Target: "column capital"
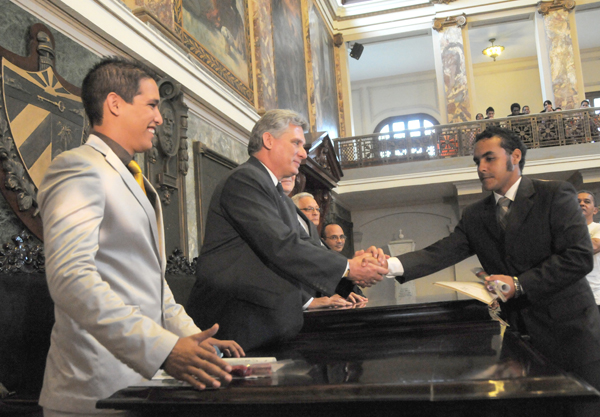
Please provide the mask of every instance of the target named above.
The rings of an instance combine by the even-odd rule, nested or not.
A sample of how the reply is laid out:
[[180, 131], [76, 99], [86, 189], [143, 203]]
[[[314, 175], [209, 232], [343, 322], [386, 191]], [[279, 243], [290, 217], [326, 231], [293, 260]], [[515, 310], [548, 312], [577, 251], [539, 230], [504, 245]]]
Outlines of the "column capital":
[[538, 13], [544, 16], [554, 11], [563, 9], [567, 11], [573, 10], [575, 7], [575, 0], [555, 0], [551, 1], [541, 1], [537, 3]]
[[342, 33], [336, 33], [333, 37], [334, 46], [336, 47], [340, 47], [343, 43], [344, 42], [343, 35]]
[[457, 16], [451, 16], [444, 18], [435, 18], [432, 26], [436, 31], [441, 32], [446, 27], [457, 26], [461, 28], [465, 26], [467, 22], [466, 14], [462, 14]]

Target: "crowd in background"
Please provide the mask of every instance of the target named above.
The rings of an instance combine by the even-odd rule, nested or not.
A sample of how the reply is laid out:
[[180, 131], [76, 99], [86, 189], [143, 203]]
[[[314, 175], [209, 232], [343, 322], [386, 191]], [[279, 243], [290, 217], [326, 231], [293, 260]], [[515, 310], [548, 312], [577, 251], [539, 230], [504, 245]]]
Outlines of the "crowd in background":
[[[519, 103], [513, 103], [510, 108], [512, 113], [505, 117], [512, 117], [516, 116], [527, 115], [531, 113], [529, 105], [524, 105], [522, 108]], [[475, 119], [476, 120], [494, 119], [495, 115], [495, 111], [493, 107], [489, 106], [486, 110], [485, 118], [482, 113], [477, 113]], [[539, 113], [551, 112], [556, 111], [562, 111], [562, 108], [558, 106], [554, 108], [552, 103], [549, 99], [543, 102], [543, 109]], [[584, 99], [580, 104], [580, 108], [587, 108], [591, 107], [589, 99]]]

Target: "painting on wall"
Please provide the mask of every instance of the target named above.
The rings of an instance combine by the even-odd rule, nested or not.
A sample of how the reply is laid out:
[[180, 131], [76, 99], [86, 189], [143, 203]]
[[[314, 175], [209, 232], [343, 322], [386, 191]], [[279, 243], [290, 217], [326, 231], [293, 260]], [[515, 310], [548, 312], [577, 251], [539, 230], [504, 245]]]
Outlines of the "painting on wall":
[[175, 31], [181, 40], [191, 53], [247, 100], [252, 103], [254, 98], [252, 67], [251, 63], [248, 0], [175, 0], [174, 9]]
[[328, 31], [318, 9], [313, 3], [309, 11], [309, 19], [310, 39], [314, 87], [314, 95], [316, 111], [316, 131], [327, 131], [331, 139], [339, 138], [339, 123], [338, 100], [335, 61], [333, 38]]
[[290, 109], [296, 111], [309, 121], [308, 100], [305, 59], [301, 4], [301, 0], [272, 0], [273, 43], [278, 107], [284, 109]]

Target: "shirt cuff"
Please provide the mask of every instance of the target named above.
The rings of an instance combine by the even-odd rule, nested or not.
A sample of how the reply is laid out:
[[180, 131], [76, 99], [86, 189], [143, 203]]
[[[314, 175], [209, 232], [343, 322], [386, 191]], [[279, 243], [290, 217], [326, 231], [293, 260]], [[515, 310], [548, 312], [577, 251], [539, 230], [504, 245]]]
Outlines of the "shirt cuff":
[[303, 308], [302, 306], [303, 311], [307, 310], [309, 305], [311, 304], [314, 299], [314, 297], [311, 297], [303, 306]]
[[343, 278], [347, 278], [349, 275], [350, 270], [349, 269], [349, 262], [347, 262], [347, 265], [344, 273], [342, 277]]
[[389, 273], [385, 276], [388, 278], [393, 278], [396, 276], [401, 276], [404, 274], [404, 270], [403, 266], [400, 261], [397, 257], [391, 257], [387, 259], [388, 263], [388, 267]]

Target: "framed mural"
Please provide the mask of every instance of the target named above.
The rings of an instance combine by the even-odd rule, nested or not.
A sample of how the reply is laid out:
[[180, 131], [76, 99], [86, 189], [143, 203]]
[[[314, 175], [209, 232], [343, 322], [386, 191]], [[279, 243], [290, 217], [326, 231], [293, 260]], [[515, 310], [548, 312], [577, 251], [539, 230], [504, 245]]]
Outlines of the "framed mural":
[[311, 54], [314, 85], [314, 99], [316, 110], [315, 130], [319, 132], [324, 131], [328, 132], [330, 139], [339, 138], [339, 122], [338, 99], [335, 58], [333, 37], [329, 32], [317, 7], [312, 1], [309, 11], [309, 23]]
[[301, 0], [272, 0], [273, 45], [278, 108], [294, 110], [303, 116], [306, 120], [310, 121], [309, 115], [304, 43]]
[[175, 31], [177, 35], [194, 56], [202, 62], [249, 102], [253, 103], [254, 98], [250, 43], [250, 35], [248, 5], [248, 0], [174, 0], [174, 9]]

